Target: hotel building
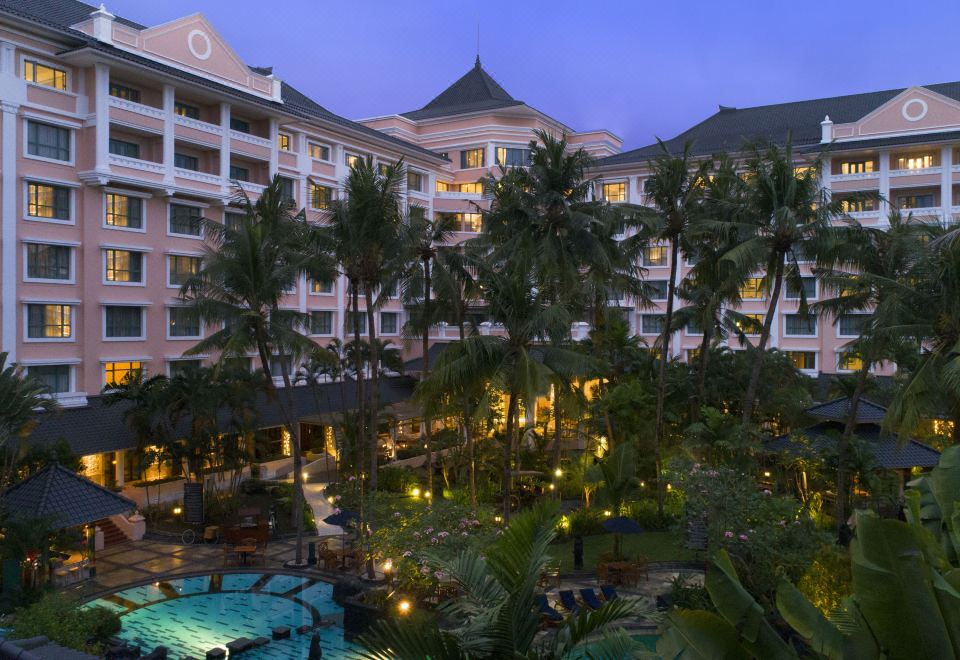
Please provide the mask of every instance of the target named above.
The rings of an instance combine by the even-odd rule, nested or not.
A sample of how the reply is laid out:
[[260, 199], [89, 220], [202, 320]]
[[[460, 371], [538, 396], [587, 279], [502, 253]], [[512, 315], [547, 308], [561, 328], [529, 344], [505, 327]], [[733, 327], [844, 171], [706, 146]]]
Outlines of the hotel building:
[[[0, 128], [3, 222], [0, 231], [0, 349], [49, 384], [65, 406], [78, 405], [135, 369], [167, 374], [211, 356], [182, 356], [208, 330], [178, 302], [178, 284], [202, 266], [202, 217], [229, 222], [234, 181], [253, 199], [277, 173], [287, 182], [289, 195], [318, 223], [326, 206], [340, 195], [351, 161], [368, 155], [382, 163], [404, 158], [410, 171], [402, 191], [405, 205], [422, 207], [428, 215], [450, 214], [457, 220], [457, 241], [478, 233], [484, 200], [477, 179], [504, 166], [524, 166], [534, 129], [566, 134], [573, 147], [582, 147], [595, 157], [596, 195], [613, 203], [644, 203], [644, 185], [656, 145], [623, 152], [620, 138], [605, 129], [577, 131], [508, 94], [477, 61], [462, 77], [420, 109], [355, 122], [336, 115], [283, 80], [283, 71], [247, 66], [200, 13], [149, 28], [74, 0], [0, 0]], [[952, 223], [960, 210], [960, 82], [742, 109], [721, 107], [717, 113], [665, 143], [673, 150], [692, 139], [697, 157], [740, 148], [747, 137], [783, 141], [789, 131], [802, 158], [824, 160], [824, 185], [839, 196], [862, 191], [879, 192], [880, 202], [850, 201], [849, 214], [864, 223], [883, 226], [890, 204], [937, 222]], [[845, 371], [856, 366], [841, 349], [858, 332], [858, 317], [810, 322], [797, 316], [797, 291], [784, 291], [770, 346], [789, 352], [797, 366], [810, 373]], [[300, 281], [285, 303], [311, 315], [310, 333], [320, 344], [345, 335], [347, 302], [344, 282]], [[660, 309], [645, 309], [628, 299], [620, 301], [636, 334], [652, 343], [658, 333]], [[378, 313], [379, 334], [400, 346], [405, 313], [398, 299]], [[669, 265], [666, 246], [652, 246], [643, 257], [648, 279], [666, 283]], [[743, 312], [763, 315], [767, 304], [758, 285], [744, 295]], [[685, 329], [673, 344], [676, 357], [687, 360], [700, 339]], [[442, 325], [433, 330], [435, 341], [452, 341], [456, 334]], [[811, 300], [823, 296], [812, 276], [805, 286]], [[498, 331], [479, 317], [481, 333]], [[572, 330], [578, 339], [588, 330], [583, 323]], [[404, 348], [415, 357], [418, 342]]]

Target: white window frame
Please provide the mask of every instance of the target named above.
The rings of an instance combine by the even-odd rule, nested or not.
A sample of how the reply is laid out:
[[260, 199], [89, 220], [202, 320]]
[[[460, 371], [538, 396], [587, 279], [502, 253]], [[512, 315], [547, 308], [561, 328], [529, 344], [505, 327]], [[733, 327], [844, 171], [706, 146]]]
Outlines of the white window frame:
[[29, 369], [33, 367], [56, 366], [64, 366], [68, 367], [69, 389], [65, 392], [52, 392], [44, 395], [55, 400], [61, 398], [71, 397], [77, 393], [77, 371], [76, 367], [80, 360], [68, 359], [36, 360], [26, 360], [20, 361], [20, 365], [26, 368], [26, 373], [29, 374]]
[[[72, 67], [54, 62], [41, 56], [36, 56], [25, 53], [20, 54], [19, 67], [19, 78], [25, 82], [28, 86], [32, 86], [40, 89], [49, 90], [75, 97], [79, 96], [73, 90], [74, 84]], [[25, 76], [25, 64], [28, 60], [57, 70], [64, 71], [66, 79], [66, 89], [64, 90], [27, 80]]]
[[[22, 334], [24, 343], [76, 343], [76, 314], [79, 301], [45, 300], [29, 300], [22, 302]], [[28, 307], [31, 305], [69, 305], [70, 309], [70, 320], [71, 336], [64, 338], [33, 338], [29, 337], [29, 314]]]
[[[814, 280], [814, 296], [807, 296], [807, 300], [819, 300], [819, 281], [813, 276], [801, 276], [803, 280], [809, 278]], [[799, 296], [795, 297], [789, 295], [789, 287], [784, 283], [784, 300], [791, 301], [798, 301], [802, 299]]]
[[101, 387], [108, 392], [116, 391], [116, 389], [107, 389], [106, 376], [106, 364], [118, 362], [139, 362], [143, 365], [141, 369], [142, 375], [148, 375], [149, 370], [148, 366], [153, 359], [149, 357], [115, 357], [111, 358], [100, 358], [100, 379]]
[[330, 210], [316, 207], [312, 205], [313, 198], [311, 189], [311, 185], [327, 188], [331, 192], [330, 197], [331, 205], [337, 198], [337, 189], [335, 183], [324, 180], [312, 180], [308, 179], [307, 184], [307, 189], [306, 194], [308, 198], [307, 200], [307, 208], [312, 211], [323, 212]]
[[[77, 217], [76, 206], [76, 190], [80, 188], [80, 183], [44, 177], [29, 176], [23, 178], [22, 187], [22, 200], [23, 204], [22, 217], [24, 221], [44, 223], [65, 226], [75, 226]], [[69, 196], [70, 204], [69, 219], [65, 220], [54, 218], [47, 218], [29, 215], [29, 184], [45, 185], [69, 189]]]
[[648, 282], [662, 282], [667, 285], [667, 289], [664, 294], [664, 298], [657, 298], [651, 297], [650, 300], [654, 302], [666, 302], [669, 298], [669, 280], [653, 279], [649, 279]]
[[327, 297], [336, 295], [336, 281], [331, 281], [330, 283], [331, 287], [329, 292], [322, 292], [324, 291], [315, 292], [313, 289], [313, 284], [317, 282], [311, 278], [308, 278], [308, 284], [307, 291], [308, 295], [320, 297]]
[[[151, 249], [131, 246], [103, 244], [100, 246], [101, 260], [101, 283], [106, 286], [146, 287], [147, 279], [147, 266], [148, 262], [147, 255]], [[127, 282], [111, 281], [107, 279], [106, 274], [107, 269], [106, 254], [108, 250], [117, 250], [140, 253], [141, 255], [141, 281], [137, 282]]]
[[[80, 242], [24, 238], [21, 239], [23, 268], [22, 279], [24, 283], [56, 284], [63, 285], [67, 285], [76, 284], [76, 260], [77, 250], [76, 248], [80, 246]], [[44, 245], [62, 247], [67, 247], [70, 251], [70, 279], [63, 279], [30, 278], [28, 274], [28, 245]]]
[[195, 356], [169, 357], [164, 360], [166, 366], [165, 371], [168, 378], [173, 378], [172, 364], [179, 362], [199, 362], [201, 367], [203, 367], [204, 357], [199, 355]]
[[640, 259], [641, 265], [645, 268], [666, 268], [670, 267], [670, 254], [669, 245], [661, 244], [647, 245], [646, 248], [656, 248], [664, 250], [665, 258], [665, 263], [661, 265], [651, 265], [647, 264], [646, 253], [645, 249], [641, 251]]
[[175, 336], [170, 334], [170, 318], [172, 309], [184, 309], [188, 307], [184, 305], [168, 305], [165, 309], [164, 317], [165, 319], [165, 339], [169, 341], [194, 341], [204, 338], [206, 328], [205, 323], [201, 317], [199, 320], [199, 334], [195, 336]]
[[814, 322], [814, 334], [792, 334], [787, 331], [787, 316], [800, 316], [799, 312], [785, 312], [781, 314], [782, 320], [782, 336], [789, 338], [801, 338], [814, 339], [819, 338], [819, 318], [814, 315], [808, 315], [808, 319], [811, 318]]
[[[323, 141], [307, 139], [307, 154], [310, 159], [314, 161], [328, 163], [333, 162], [333, 157], [334, 151], [333, 146]], [[310, 145], [315, 145], [326, 148], [330, 157], [328, 159], [318, 158], [311, 155], [310, 150]]]
[[[70, 167], [76, 166], [76, 138], [77, 130], [83, 126], [78, 123], [68, 122], [58, 118], [28, 114], [24, 114], [22, 127], [23, 133], [22, 156], [27, 159]], [[62, 160], [30, 154], [28, 149], [29, 141], [29, 131], [28, 126], [30, 122], [45, 124], [67, 129], [70, 137], [70, 160]], [[44, 87], [44, 89], [53, 89]]]
[[[378, 325], [378, 331], [381, 336], [386, 336], [395, 337], [400, 335], [402, 325], [400, 316], [400, 312], [388, 310], [379, 310], [379, 315], [377, 319]], [[394, 332], [386, 332], [382, 330], [383, 313], [395, 314], [397, 319], [397, 330]]]
[[[188, 200], [176, 199], [172, 199], [167, 202], [166, 207], [165, 230], [167, 236], [185, 239], [201, 241], [205, 240], [205, 231], [201, 222], [200, 235], [186, 234], [178, 233], [171, 231], [171, 222], [170, 215], [173, 205], [198, 208], [204, 210], [209, 209], [210, 205]], [[206, 214], [202, 212], [201, 217], [203, 218]]]
[[[310, 317], [306, 328], [308, 336], [315, 337], [332, 337], [336, 335], [337, 321], [337, 314], [335, 309], [311, 309], [306, 312]], [[316, 312], [327, 312], [331, 314], [330, 333], [313, 333], [312, 314]]]
[[[623, 204], [629, 202], [630, 196], [630, 190], [629, 179], [615, 179], [613, 180], [605, 180], [601, 181], [601, 190], [600, 190], [603, 201], [606, 201], [612, 204]], [[607, 198], [605, 192], [604, 187], [608, 185], [618, 185], [623, 183], [624, 189], [624, 198], [621, 200], [612, 200]]]
[[812, 369], [798, 368], [799, 371], [806, 374], [814, 374], [818, 372], [820, 365], [819, 352], [818, 350], [796, 349], [785, 349], [785, 353], [814, 353], [814, 366]]
[[[835, 328], [836, 328], [836, 338], [841, 339], [855, 339], [860, 337], [862, 333], [854, 334], [841, 334], [841, 318], [838, 316]], [[870, 313], [860, 313], [855, 312], [842, 315], [844, 316], [858, 316], [869, 317]]]
[[[841, 356], [845, 353], [852, 352], [841, 348], [835, 349], [835, 362], [837, 373], [843, 373], [845, 374], [856, 373], [856, 370], [844, 368], [841, 368], [840, 363]], [[873, 371], [872, 366], [869, 371]]]
[[646, 332], [643, 327], [643, 323], [644, 317], [649, 316], [660, 316], [664, 317], [664, 323], [665, 321], [665, 313], [655, 312], [645, 312], [640, 314], [640, 317], [638, 325], [639, 334], [645, 336], [658, 336], [662, 335], [662, 330], [655, 332]]
[[[125, 190], [121, 189], [108, 187], [104, 189], [102, 197], [102, 228], [114, 231], [121, 231], [137, 233], [146, 233], [147, 229], [147, 213], [148, 207], [147, 200], [152, 198], [152, 194]], [[106, 219], [107, 211], [107, 194], [119, 195], [133, 198], [137, 198], [141, 200], [141, 228], [122, 227], [108, 224]]]
[[[149, 303], [137, 302], [100, 302], [101, 332], [101, 340], [104, 342], [142, 342], [147, 340], [147, 321], [146, 314]], [[106, 318], [106, 311], [107, 307], [135, 307], [140, 309], [141, 315], [141, 334], [137, 337], [108, 337], [106, 334], [107, 325]], [[123, 360], [108, 360], [111, 361], [125, 361]]]
[[171, 283], [171, 257], [182, 257], [201, 258], [201, 269], [202, 267], [202, 259], [205, 255], [201, 252], [181, 251], [169, 250], [164, 253], [165, 259], [165, 280], [166, 288], [179, 290], [181, 285]]

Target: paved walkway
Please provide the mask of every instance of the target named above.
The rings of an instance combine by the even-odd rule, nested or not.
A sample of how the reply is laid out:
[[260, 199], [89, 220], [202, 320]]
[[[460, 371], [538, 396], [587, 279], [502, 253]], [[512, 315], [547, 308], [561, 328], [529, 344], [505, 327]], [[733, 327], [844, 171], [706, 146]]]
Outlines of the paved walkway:
[[323, 491], [327, 484], [318, 482], [316, 483], [306, 482], [303, 486], [305, 500], [312, 510], [317, 528], [318, 536], [338, 536], [343, 534], [343, 529], [338, 526], [334, 526], [323, 522], [324, 518], [334, 513], [334, 508], [325, 498]]

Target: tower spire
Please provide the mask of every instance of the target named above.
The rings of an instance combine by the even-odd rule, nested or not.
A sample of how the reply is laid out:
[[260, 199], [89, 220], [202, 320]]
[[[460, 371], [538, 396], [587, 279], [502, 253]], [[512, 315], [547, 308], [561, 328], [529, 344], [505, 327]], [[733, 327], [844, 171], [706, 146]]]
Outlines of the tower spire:
[[478, 19], [477, 26], [477, 45], [476, 52], [475, 69], [481, 69], [480, 54], [480, 24]]

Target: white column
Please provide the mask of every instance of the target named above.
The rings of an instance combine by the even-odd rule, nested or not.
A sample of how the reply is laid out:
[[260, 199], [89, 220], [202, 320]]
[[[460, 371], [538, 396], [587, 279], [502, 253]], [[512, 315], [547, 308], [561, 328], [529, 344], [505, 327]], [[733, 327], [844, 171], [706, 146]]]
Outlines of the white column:
[[0, 350], [7, 352], [9, 362], [16, 361], [17, 335], [17, 287], [16, 250], [18, 209], [17, 176], [17, 131], [19, 106], [26, 100], [26, 82], [17, 75], [15, 45], [8, 42], [0, 42], [0, 87], [3, 91], [0, 106], [2, 117], [2, 149], [0, 153], [0, 208], [2, 212], [2, 228], [0, 232], [0, 279], [0, 308], [2, 315], [0, 326]]
[[174, 118], [175, 96], [175, 88], [171, 85], [167, 84], [163, 86], [163, 95], [164, 127], [162, 155], [164, 170], [164, 181], [170, 184], [174, 184], [175, 122]]
[[269, 175], [271, 182], [278, 172], [278, 162], [279, 158], [278, 151], [278, 121], [274, 118], [269, 118], [269, 138], [271, 141], [271, 148], [269, 166]]
[[110, 130], [109, 107], [109, 85], [110, 73], [107, 64], [95, 63], [95, 122], [96, 151], [95, 170], [102, 172], [109, 172], [109, 138]]
[[886, 224], [888, 220], [888, 216], [890, 212], [892, 200], [889, 199], [890, 195], [890, 184], [889, 180], [890, 174], [890, 150], [880, 150], [879, 155], [879, 195], [881, 196], [880, 209], [880, 224]]
[[486, 150], [486, 154], [485, 165], [488, 170], [493, 170], [498, 169], [496, 163], [496, 149], [494, 143], [491, 142], [487, 144]]
[[229, 177], [230, 170], [231, 150], [230, 120], [231, 114], [231, 106], [226, 103], [220, 103], [221, 146], [220, 151], [219, 172], [222, 182], [222, 190], [224, 195], [228, 195], [231, 193]]
[[825, 157], [821, 160], [820, 167], [821, 186], [829, 198], [832, 193], [832, 159], [829, 157]]
[[953, 195], [952, 166], [952, 161], [953, 145], [946, 145], [941, 147], [941, 203], [942, 211], [941, 224], [945, 226], [949, 223], [952, 217]]
[[121, 450], [114, 453], [115, 459], [115, 482], [118, 487], [122, 488], [124, 485], [125, 459], [125, 451]]

